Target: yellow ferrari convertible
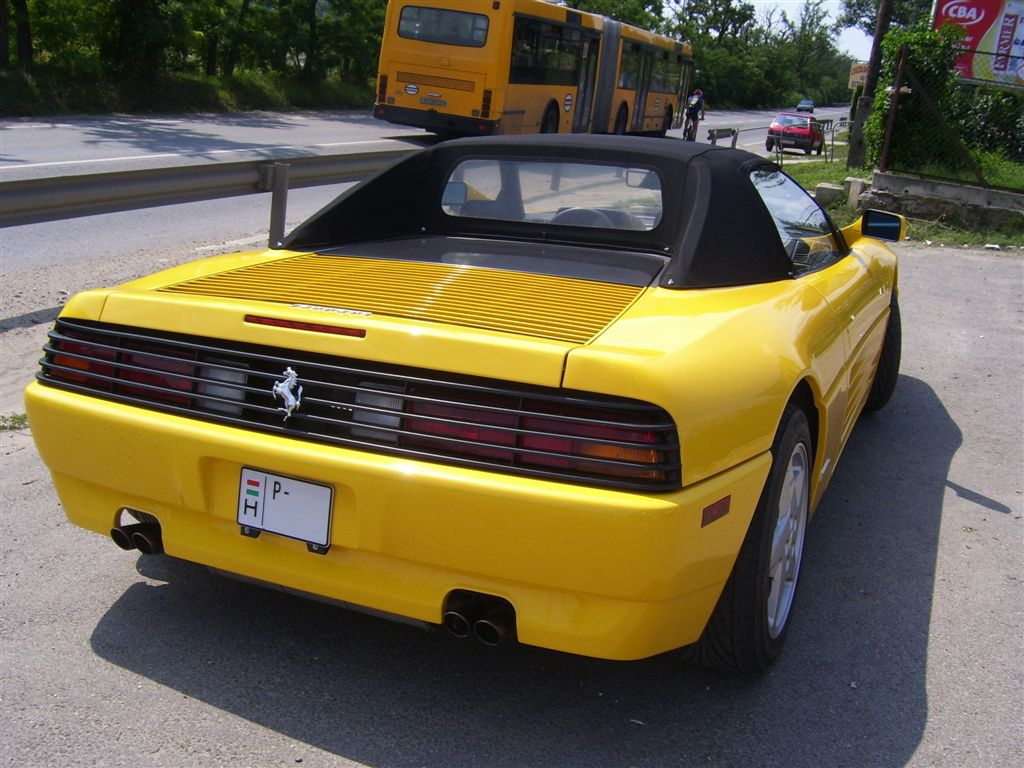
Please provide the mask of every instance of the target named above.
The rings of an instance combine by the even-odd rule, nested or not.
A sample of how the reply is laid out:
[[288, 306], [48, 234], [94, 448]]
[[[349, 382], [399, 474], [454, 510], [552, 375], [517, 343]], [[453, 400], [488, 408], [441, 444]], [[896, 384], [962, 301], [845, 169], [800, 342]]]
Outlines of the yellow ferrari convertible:
[[506, 640], [607, 659], [638, 659], [685, 646], [701, 661], [744, 672], [765, 669], [778, 654], [790, 623], [807, 527], [861, 411], [882, 408], [896, 385], [900, 354], [896, 258], [882, 241], [902, 238], [902, 218], [873, 210], [841, 230], [809, 195], [772, 163], [742, 151], [664, 139], [553, 135], [454, 140], [413, 153], [349, 190], [292, 232], [281, 248], [206, 259], [109, 289], [80, 293], [67, 304], [49, 335], [40, 370], [25, 394], [32, 433], [70, 521], [147, 556], [164, 553], [225, 572], [496, 644]]

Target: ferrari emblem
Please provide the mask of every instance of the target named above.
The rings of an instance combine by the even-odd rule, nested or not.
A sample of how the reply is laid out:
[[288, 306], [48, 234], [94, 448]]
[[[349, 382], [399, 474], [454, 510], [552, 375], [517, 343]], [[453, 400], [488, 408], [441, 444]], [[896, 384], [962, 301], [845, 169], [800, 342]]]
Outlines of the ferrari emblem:
[[303, 388], [298, 383], [297, 373], [288, 366], [283, 373], [285, 380], [275, 382], [272, 387], [273, 396], [276, 400], [279, 396], [285, 404], [276, 410], [284, 412], [285, 422], [300, 407]]

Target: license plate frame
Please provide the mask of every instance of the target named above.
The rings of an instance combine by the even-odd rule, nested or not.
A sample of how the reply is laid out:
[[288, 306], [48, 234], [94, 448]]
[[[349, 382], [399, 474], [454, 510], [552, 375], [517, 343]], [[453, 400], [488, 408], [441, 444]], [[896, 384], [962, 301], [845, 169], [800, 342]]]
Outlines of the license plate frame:
[[236, 518], [243, 535], [254, 538], [265, 532], [305, 542], [310, 552], [324, 555], [330, 549], [334, 486], [250, 467], [241, 467]]

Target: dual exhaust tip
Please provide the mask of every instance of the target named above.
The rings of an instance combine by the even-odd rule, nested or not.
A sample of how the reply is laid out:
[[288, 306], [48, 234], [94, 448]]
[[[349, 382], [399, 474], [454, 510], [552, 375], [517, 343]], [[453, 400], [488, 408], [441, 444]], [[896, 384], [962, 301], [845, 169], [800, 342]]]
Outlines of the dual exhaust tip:
[[488, 646], [496, 646], [515, 634], [515, 611], [509, 602], [501, 598], [459, 590], [452, 593], [448, 600], [442, 623], [450, 633], [459, 638], [473, 637]]
[[126, 551], [136, 549], [145, 554], [161, 554], [163, 550], [160, 527], [157, 523], [143, 522], [119, 526], [112, 529], [110, 535], [115, 544]]

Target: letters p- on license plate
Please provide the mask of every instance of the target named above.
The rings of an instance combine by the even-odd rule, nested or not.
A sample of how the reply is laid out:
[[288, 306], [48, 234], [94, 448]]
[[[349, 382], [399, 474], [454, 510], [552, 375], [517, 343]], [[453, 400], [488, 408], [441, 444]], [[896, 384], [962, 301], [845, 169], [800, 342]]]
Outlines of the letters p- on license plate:
[[255, 537], [265, 531], [306, 542], [312, 552], [325, 553], [329, 546], [333, 488], [327, 485], [301, 480], [246, 467], [241, 472], [238, 498], [237, 521], [245, 535]]

